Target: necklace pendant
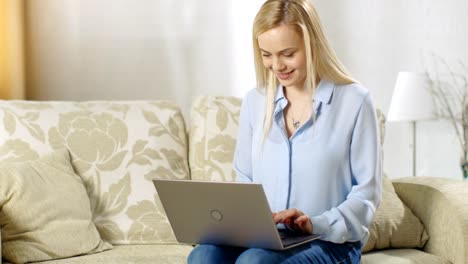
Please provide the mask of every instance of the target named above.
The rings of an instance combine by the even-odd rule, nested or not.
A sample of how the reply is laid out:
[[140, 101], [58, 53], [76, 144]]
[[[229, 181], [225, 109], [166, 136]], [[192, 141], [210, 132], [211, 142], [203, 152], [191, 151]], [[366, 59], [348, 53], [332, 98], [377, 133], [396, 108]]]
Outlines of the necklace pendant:
[[298, 120], [296, 120], [292, 119], [293, 125], [294, 128], [297, 129], [298, 129], [300, 125], [300, 121]]

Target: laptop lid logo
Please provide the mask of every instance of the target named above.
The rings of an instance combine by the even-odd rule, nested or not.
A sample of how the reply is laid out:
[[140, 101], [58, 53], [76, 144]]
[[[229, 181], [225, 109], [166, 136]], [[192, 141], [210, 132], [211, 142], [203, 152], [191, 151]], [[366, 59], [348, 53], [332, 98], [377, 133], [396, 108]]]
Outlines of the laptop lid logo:
[[214, 220], [219, 222], [222, 221], [223, 217], [223, 214], [217, 210], [212, 210], [210, 213], [211, 216]]

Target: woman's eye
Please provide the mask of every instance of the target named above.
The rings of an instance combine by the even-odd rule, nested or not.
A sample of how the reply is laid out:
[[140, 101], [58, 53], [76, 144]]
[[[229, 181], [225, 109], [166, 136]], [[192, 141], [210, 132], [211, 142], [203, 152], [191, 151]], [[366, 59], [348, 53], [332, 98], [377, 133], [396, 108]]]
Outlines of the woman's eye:
[[262, 54], [263, 57], [270, 57], [270, 54]]
[[291, 57], [295, 54], [291, 53], [289, 54], [284, 54], [285, 57]]

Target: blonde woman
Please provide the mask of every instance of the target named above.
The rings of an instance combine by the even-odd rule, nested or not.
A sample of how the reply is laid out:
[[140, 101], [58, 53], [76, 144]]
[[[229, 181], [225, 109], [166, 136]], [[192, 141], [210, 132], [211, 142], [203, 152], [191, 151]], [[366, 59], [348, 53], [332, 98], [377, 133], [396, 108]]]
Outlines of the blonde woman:
[[[381, 170], [379, 137], [376, 113], [368, 91], [350, 77], [333, 52], [323, 32], [317, 13], [309, 0], [268, 0], [263, 4], [254, 21], [253, 38], [256, 72], [258, 87], [248, 92], [243, 101], [240, 119], [239, 132], [234, 161], [238, 181], [262, 183], [271, 208], [274, 221], [281, 227], [308, 234], [321, 234], [321, 239], [284, 251], [277, 251], [255, 248], [238, 248], [213, 245], [201, 245], [195, 248], [188, 258], [188, 263], [360, 263], [361, 248], [369, 237], [368, 227], [381, 198]], [[245, 216], [246, 225], [250, 216]]]

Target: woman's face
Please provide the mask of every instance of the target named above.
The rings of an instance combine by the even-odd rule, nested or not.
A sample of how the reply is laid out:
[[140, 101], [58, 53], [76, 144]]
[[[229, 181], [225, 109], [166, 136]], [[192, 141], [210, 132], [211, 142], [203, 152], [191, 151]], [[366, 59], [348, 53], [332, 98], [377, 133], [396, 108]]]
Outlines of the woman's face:
[[295, 26], [282, 24], [259, 35], [258, 38], [258, 42], [262, 56], [264, 66], [272, 71], [283, 86], [287, 88], [292, 87], [300, 89], [303, 89], [305, 80], [307, 75], [305, 49], [302, 35], [298, 33]]

